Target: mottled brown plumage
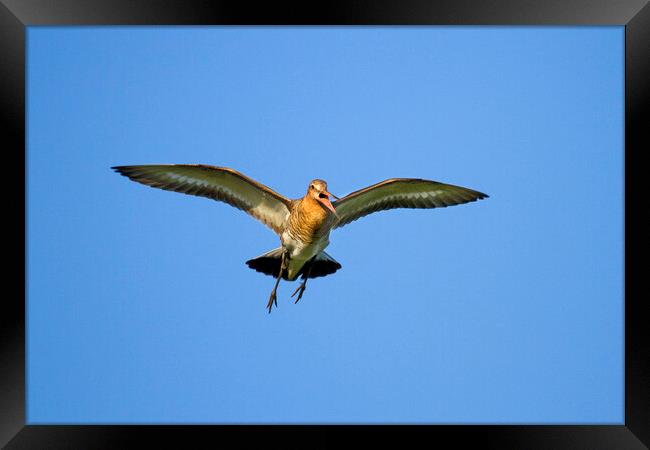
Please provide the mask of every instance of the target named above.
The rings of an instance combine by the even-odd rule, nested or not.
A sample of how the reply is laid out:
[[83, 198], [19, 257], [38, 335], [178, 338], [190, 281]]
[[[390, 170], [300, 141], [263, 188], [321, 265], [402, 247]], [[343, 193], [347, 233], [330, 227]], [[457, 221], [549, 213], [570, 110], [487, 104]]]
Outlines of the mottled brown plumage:
[[321, 237], [328, 232], [334, 220], [334, 216], [312, 197], [307, 196], [293, 202], [291, 209], [288, 226], [294, 236], [306, 244], [310, 244]]

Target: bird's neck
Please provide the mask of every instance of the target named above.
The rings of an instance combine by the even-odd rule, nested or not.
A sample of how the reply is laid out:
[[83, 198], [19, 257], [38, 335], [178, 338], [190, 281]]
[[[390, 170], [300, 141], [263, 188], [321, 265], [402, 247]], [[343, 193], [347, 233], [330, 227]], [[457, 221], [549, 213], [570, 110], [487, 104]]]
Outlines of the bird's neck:
[[311, 217], [315, 220], [321, 221], [325, 221], [329, 214], [329, 212], [324, 205], [310, 195], [306, 195], [300, 202], [300, 208], [303, 213]]

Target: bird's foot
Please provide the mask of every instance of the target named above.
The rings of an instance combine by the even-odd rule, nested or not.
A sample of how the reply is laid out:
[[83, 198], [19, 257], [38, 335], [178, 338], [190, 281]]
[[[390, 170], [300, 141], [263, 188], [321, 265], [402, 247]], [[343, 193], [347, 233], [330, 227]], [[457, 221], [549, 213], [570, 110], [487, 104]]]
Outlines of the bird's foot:
[[270, 314], [274, 303], [277, 308], [277, 299], [276, 290], [274, 289], [271, 293], [267, 306], [269, 314]]
[[297, 303], [301, 298], [306, 288], [306, 281], [305, 281], [300, 284], [300, 285], [294, 292], [291, 296], [292, 297], [294, 297], [298, 292], [298, 296], [294, 303]]

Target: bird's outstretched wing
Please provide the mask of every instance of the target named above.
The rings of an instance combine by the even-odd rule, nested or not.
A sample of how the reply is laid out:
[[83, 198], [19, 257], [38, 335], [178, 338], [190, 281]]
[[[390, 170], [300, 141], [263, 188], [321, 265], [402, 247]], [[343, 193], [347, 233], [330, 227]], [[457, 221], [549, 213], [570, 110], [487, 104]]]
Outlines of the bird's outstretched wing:
[[279, 234], [283, 231], [290, 211], [291, 201], [262, 184], [232, 169], [205, 165], [182, 165], [151, 165], [117, 166], [112, 169], [134, 181], [153, 187], [192, 195], [205, 197], [227, 203], [246, 212], [266, 225]]
[[397, 208], [429, 208], [444, 207], [466, 203], [490, 197], [484, 193], [461, 187], [429, 180], [406, 178], [397, 178], [384, 181], [354, 192], [333, 203], [339, 219], [333, 228], [338, 228], [373, 212]]

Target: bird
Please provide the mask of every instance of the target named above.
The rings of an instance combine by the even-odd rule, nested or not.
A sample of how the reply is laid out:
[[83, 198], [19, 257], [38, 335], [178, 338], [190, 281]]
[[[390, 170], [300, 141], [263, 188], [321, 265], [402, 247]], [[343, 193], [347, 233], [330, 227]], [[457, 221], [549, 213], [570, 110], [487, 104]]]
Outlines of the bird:
[[296, 199], [290, 199], [234, 169], [203, 164], [157, 164], [146, 165], [115, 166], [110, 168], [133, 181], [152, 187], [211, 199], [226, 203], [247, 213], [274, 231], [280, 239], [281, 246], [245, 262], [250, 269], [275, 278], [275, 283], [266, 306], [270, 314], [273, 306], [277, 306], [277, 290], [281, 279], [292, 282], [301, 277], [302, 281], [290, 297], [297, 296], [294, 303], [298, 303], [304, 294], [308, 279], [330, 275], [342, 268], [341, 264], [324, 251], [329, 244], [330, 232], [374, 212], [399, 208], [439, 208], [462, 204], [488, 198], [487, 194], [467, 188], [420, 178], [391, 178], [356, 191], [340, 198], [329, 192], [327, 182], [321, 179], [315, 179], [310, 182], [303, 197]]

